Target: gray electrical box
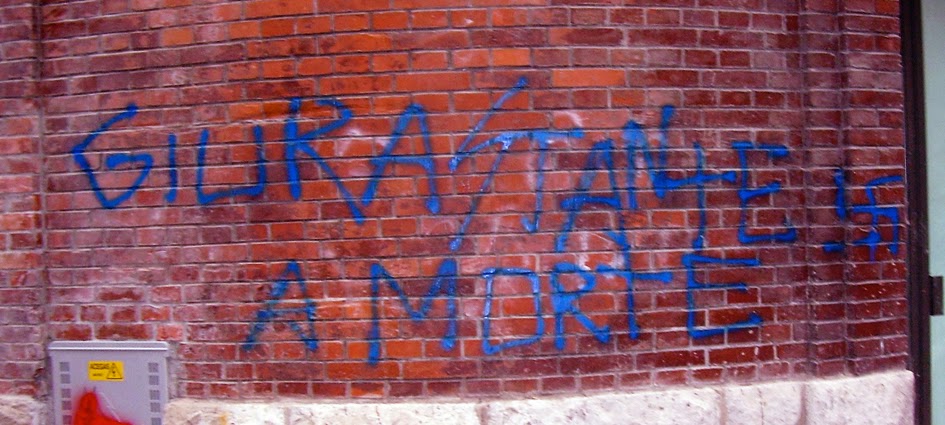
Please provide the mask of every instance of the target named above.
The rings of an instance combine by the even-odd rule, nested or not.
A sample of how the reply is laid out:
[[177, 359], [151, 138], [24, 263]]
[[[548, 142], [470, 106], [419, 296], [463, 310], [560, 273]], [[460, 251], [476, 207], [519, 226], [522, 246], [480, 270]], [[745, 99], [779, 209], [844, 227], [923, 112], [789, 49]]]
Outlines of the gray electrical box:
[[162, 411], [168, 399], [168, 381], [167, 362], [169, 347], [166, 342], [146, 341], [56, 341], [49, 345], [52, 368], [54, 418], [57, 425], [72, 425], [77, 418], [80, 423], [106, 423], [110, 420], [130, 425], [162, 425]]

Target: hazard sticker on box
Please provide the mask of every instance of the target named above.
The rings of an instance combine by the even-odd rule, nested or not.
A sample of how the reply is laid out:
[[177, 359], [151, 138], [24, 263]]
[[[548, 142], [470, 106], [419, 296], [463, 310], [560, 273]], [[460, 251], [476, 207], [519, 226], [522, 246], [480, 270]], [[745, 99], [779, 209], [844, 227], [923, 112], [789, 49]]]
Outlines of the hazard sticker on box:
[[119, 361], [88, 361], [88, 372], [89, 380], [94, 381], [124, 381], [124, 371], [123, 362]]

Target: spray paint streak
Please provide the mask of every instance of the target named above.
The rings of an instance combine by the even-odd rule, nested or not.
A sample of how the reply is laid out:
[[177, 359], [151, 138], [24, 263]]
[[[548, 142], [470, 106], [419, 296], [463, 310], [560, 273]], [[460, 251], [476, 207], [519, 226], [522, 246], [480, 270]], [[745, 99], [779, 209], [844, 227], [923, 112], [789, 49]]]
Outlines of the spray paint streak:
[[109, 416], [102, 411], [100, 402], [97, 394], [93, 391], [87, 391], [80, 397], [73, 419], [73, 425], [134, 425], [130, 422], [126, 422]]

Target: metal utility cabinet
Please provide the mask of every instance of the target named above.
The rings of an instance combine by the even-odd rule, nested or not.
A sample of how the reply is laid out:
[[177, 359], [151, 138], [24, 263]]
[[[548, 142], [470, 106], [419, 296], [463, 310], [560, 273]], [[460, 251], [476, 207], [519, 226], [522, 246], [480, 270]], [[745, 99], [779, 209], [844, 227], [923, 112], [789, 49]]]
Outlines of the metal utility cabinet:
[[52, 365], [53, 393], [53, 412], [56, 425], [72, 425], [78, 416], [82, 423], [96, 419], [112, 420], [129, 425], [161, 425], [163, 408], [168, 399], [168, 381], [167, 362], [169, 347], [166, 342], [144, 341], [57, 341], [50, 344], [49, 349]]

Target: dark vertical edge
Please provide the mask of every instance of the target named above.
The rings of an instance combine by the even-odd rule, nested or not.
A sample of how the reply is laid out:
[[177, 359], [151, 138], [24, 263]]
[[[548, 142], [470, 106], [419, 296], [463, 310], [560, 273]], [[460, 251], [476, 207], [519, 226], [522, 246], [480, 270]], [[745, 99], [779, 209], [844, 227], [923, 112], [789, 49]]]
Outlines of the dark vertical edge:
[[[39, 233], [41, 237], [40, 254], [40, 275], [41, 283], [39, 299], [41, 304], [39, 308], [42, 316], [43, 353], [41, 359], [46, 372], [37, 374], [35, 379], [40, 397], [48, 397], [52, 387], [52, 380], [49, 374], [51, 370], [48, 355], [49, 332], [48, 319], [51, 315], [48, 258], [47, 198], [47, 180], [46, 167], [41, 165], [39, 178], [38, 197]], [[44, 82], [44, 71], [45, 57], [43, 0], [32, 0], [33, 23], [33, 38], [35, 49], [33, 80], [34, 87], [32, 95], [37, 109], [38, 119], [37, 149], [36, 154], [41, 164], [46, 160], [45, 150], [46, 140], [46, 88]]]
[[931, 391], [929, 341], [930, 298], [928, 252], [927, 184], [926, 177], [925, 119], [922, 47], [921, 5], [919, 0], [900, 2], [900, 20], [905, 102], [904, 106], [905, 118], [908, 210], [908, 279], [910, 350], [910, 366], [915, 376], [915, 423], [919, 425], [930, 425]]

